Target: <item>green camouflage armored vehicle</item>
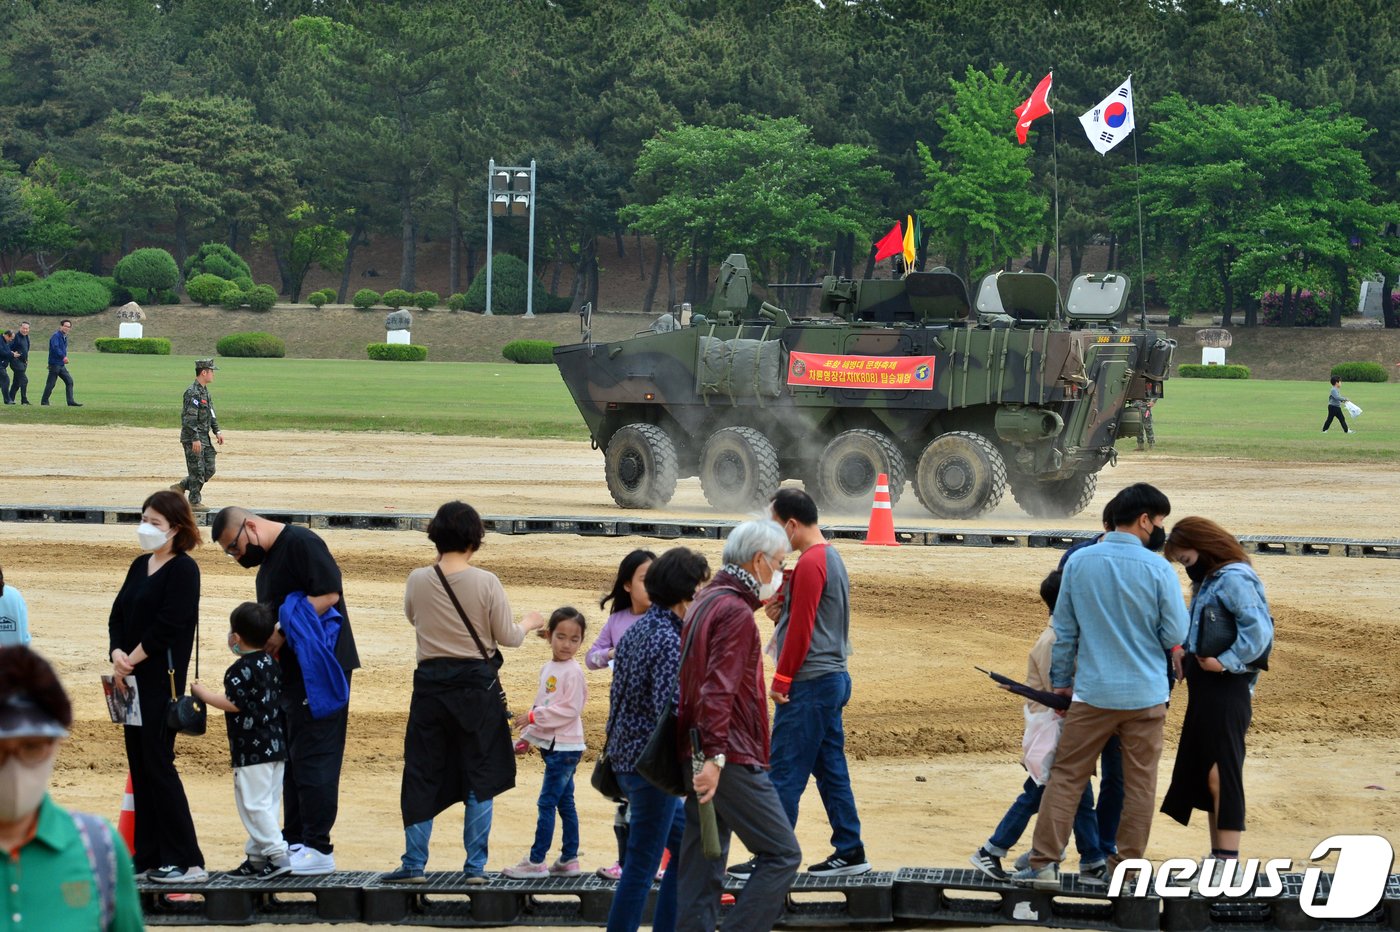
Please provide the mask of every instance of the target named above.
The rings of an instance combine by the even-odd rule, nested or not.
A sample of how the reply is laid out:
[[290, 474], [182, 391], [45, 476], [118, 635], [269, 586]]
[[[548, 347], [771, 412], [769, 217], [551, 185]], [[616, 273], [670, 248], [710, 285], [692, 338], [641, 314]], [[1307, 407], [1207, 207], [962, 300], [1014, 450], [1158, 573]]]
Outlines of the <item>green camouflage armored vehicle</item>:
[[868, 513], [879, 473], [887, 474], [895, 502], [908, 481], [926, 510], [940, 518], [971, 519], [997, 506], [1008, 487], [1020, 507], [1033, 516], [1072, 516], [1084, 509], [1094, 494], [1098, 470], [1115, 459], [1114, 441], [1138, 436], [1139, 416], [1126, 402], [1160, 397], [1175, 345], [1155, 331], [1128, 328], [1122, 320], [1130, 285], [1122, 275], [1078, 276], [1064, 303], [1051, 276], [1021, 272], [987, 276], [974, 303], [961, 279], [946, 270], [912, 273], [903, 279], [855, 280], [826, 277], [820, 285], [819, 317], [795, 319], [767, 301], [751, 311], [749, 270], [742, 255], [732, 255], [722, 266], [709, 319], [698, 316], [612, 343], [583, 342], [554, 349], [555, 362], [606, 461], [607, 486], [623, 508], [659, 507], [670, 500], [679, 478], [699, 475], [707, 501], [722, 512], [746, 512], [763, 506], [785, 478], [800, 479], [827, 512]]

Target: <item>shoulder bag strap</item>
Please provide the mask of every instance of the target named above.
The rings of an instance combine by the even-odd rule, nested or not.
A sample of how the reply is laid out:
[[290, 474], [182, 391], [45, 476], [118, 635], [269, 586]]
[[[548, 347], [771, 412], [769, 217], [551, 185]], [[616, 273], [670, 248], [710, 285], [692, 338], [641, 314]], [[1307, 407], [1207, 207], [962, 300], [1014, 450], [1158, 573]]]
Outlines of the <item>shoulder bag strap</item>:
[[491, 656], [460, 603], [443, 572], [438, 564], [434, 564], [434, 569], [445, 590], [466, 628], [471, 635], [481, 653], [484, 660], [489, 660]]
[[117, 869], [115, 847], [109, 825], [98, 816], [76, 811], [70, 813], [78, 831], [98, 893], [100, 928], [104, 932], [111, 927], [116, 910]]

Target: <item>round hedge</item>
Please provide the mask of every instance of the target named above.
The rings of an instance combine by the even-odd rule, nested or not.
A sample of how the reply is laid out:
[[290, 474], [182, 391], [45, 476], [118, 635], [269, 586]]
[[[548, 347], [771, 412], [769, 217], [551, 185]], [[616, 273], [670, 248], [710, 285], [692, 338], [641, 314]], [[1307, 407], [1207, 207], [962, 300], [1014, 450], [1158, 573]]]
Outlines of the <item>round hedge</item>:
[[1334, 365], [1330, 373], [1331, 377], [1339, 378], [1347, 382], [1372, 382], [1383, 383], [1389, 380], [1387, 370], [1379, 363], [1367, 361], [1342, 362]]
[[206, 243], [193, 255], [189, 257], [184, 267], [184, 277], [187, 282], [201, 274], [211, 274], [229, 281], [235, 281], [240, 278], [247, 278], [249, 288], [252, 282], [252, 273], [249, 264], [232, 249], [224, 243]]
[[407, 306], [411, 306], [413, 302], [413, 294], [405, 290], [396, 288], [387, 291], [383, 294], [382, 301], [386, 306], [394, 309], [398, 309]]
[[285, 345], [283, 339], [264, 332], [246, 332], [230, 334], [220, 339], [216, 345], [216, 353], [221, 356], [257, 358], [283, 358], [285, 354]]
[[[522, 315], [526, 312], [527, 294], [527, 264], [516, 256], [502, 254], [494, 257], [492, 272], [492, 313], [504, 315]], [[561, 313], [571, 308], [571, 298], [551, 296], [545, 289], [539, 276], [535, 276], [533, 296], [535, 314]], [[486, 277], [484, 268], [474, 278], [464, 296], [463, 309], [479, 313], [485, 311]]]
[[247, 295], [246, 291], [235, 284], [229, 286], [223, 293], [219, 299], [221, 306], [228, 310], [238, 310], [242, 308], [247, 301]]
[[269, 310], [277, 303], [277, 292], [271, 285], [261, 284], [253, 287], [247, 294], [247, 302], [250, 310], [257, 312], [265, 312]]
[[164, 298], [164, 292], [175, 288], [180, 278], [179, 268], [169, 252], [160, 248], [148, 247], [135, 250], [124, 257], [115, 265], [114, 279], [126, 288], [143, 292], [147, 300]]
[[447, 305], [450, 311], [457, 312], [465, 311], [467, 309], [465, 295], [461, 293], [453, 293], [447, 300]]
[[38, 275], [34, 272], [26, 270], [20, 270], [12, 273], [10, 277], [9, 285], [16, 286], [33, 283], [38, 280]]
[[105, 353], [147, 355], [158, 355], [167, 356], [171, 354], [171, 341], [166, 338], [120, 338], [100, 337], [95, 339], [95, 344], [97, 351]]
[[324, 306], [329, 301], [323, 291], [317, 291], [310, 294], [307, 298], [307, 302], [318, 309]]
[[423, 311], [427, 311], [440, 303], [440, 298], [437, 293], [430, 291], [421, 291], [416, 293], [412, 296], [411, 303]]
[[367, 310], [372, 308], [380, 302], [380, 294], [372, 289], [365, 288], [357, 291], [353, 297], [352, 302], [353, 306], [361, 310]]
[[548, 364], [553, 362], [553, 351], [555, 344], [549, 341], [529, 339], [519, 339], [507, 343], [502, 350], [503, 357], [516, 363], [529, 364]]
[[1179, 375], [1183, 378], [1240, 380], [1250, 379], [1250, 371], [1248, 367], [1234, 364], [1216, 365], [1182, 364], [1179, 368]]
[[90, 274], [71, 270], [63, 270], [28, 284], [0, 288], [0, 310], [18, 314], [41, 316], [77, 317], [100, 313], [110, 305], [113, 295], [101, 278]]
[[233, 285], [232, 281], [211, 273], [201, 273], [188, 280], [185, 290], [191, 299], [203, 306], [219, 303], [224, 293]]
[[382, 361], [424, 361], [427, 357], [428, 351], [426, 346], [410, 344], [369, 343], [367, 347], [368, 359]]

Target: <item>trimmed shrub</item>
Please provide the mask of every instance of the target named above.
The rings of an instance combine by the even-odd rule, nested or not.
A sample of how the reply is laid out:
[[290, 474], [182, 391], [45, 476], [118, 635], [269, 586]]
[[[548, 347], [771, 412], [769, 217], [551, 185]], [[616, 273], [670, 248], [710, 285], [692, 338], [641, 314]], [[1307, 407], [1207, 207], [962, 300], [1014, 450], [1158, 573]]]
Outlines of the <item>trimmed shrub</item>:
[[425, 312], [440, 303], [440, 298], [437, 293], [430, 291], [420, 291], [413, 295], [411, 302], [412, 304]]
[[[525, 313], [527, 300], [527, 267], [524, 261], [512, 255], [497, 255], [493, 261], [492, 284], [493, 289], [492, 314], [520, 315]], [[572, 301], [567, 297], [554, 297], [545, 290], [540, 278], [535, 276], [533, 295], [536, 313], [561, 313], [570, 309]], [[485, 311], [486, 279], [484, 268], [472, 281], [464, 297], [464, 310], [480, 313]]]
[[211, 273], [201, 273], [189, 280], [186, 287], [187, 293], [192, 300], [205, 307], [219, 302], [225, 292], [234, 284], [230, 281]]
[[233, 279], [233, 283], [241, 290], [245, 292], [251, 291], [254, 286], [253, 280], [250, 275], [238, 275]]
[[466, 311], [466, 302], [465, 295], [461, 293], [453, 293], [447, 300], [447, 305], [450, 311], [455, 312]]
[[353, 306], [361, 310], [370, 310], [380, 302], [380, 297], [379, 293], [371, 289], [366, 288], [357, 291], [353, 297], [352, 302]]
[[396, 288], [386, 291], [382, 298], [383, 303], [389, 308], [396, 309], [412, 305], [414, 298], [413, 294], [405, 290]]
[[97, 351], [105, 353], [151, 355], [160, 355], [167, 356], [171, 354], [171, 341], [166, 338], [121, 338], [99, 337], [94, 340]]
[[179, 269], [170, 253], [164, 249], [149, 247], [135, 250], [120, 260], [114, 270], [114, 278], [120, 284], [136, 293], [142, 294], [147, 301], [158, 300], [162, 303], [169, 303], [161, 293], [175, 288], [180, 281]]
[[543, 340], [521, 339], [508, 342], [502, 349], [502, 355], [507, 359], [516, 363], [529, 364], [548, 364], [553, 362], [553, 350], [556, 344]]
[[1182, 364], [1179, 368], [1179, 375], [1183, 378], [1218, 379], [1243, 380], [1250, 378], [1250, 371], [1248, 367], [1234, 364], [1216, 365]]
[[322, 308], [329, 301], [323, 291], [316, 291], [307, 296], [307, 302], [317, 309]]
[[253, 358], [283, 358], [285, 354], [285, 345], [282, 339], [265, 332], [246, 332], [230, 334], [220, 339], [216, 345], [217, 354], [221, 356]]
[[12, 273], [8, 284], [11, 286], [18, 286], [32, 283], [38, 280], [38, 275], [32, 271], [24, 270], [20, 270]]
[[70, 270], [62, 270], [27, 284], [0, 288], [0, 309], [11, 313], [41, 316], [84, 316], [100, 313], [111, 304], [111, 293], [99, 277], [86, 273]]
[[261, 284], [256, 286], [247, 293], [247, 302], [251, 310], [257, 312], [265, 312], [269, 310], [276, 304], [278, 295], [275, 289], [271, 285]]
[[408, 344], [370, 343], [367, 347], [367, 353], [370, 360], [387, 361], [424, 361], [428, 356], [427, 346]]
[[220, 298], [220, 303], [226, 310], [239, 310], [247, 303], [248, 297], [247, 293], [236, 285], [232, 285], [224, 291]]
[[248, 284], [244, 290], [252, 285], [252, 274], [248, 263], [224, 243], [206, 243], [193, 255], [187, 260], [183, 270], [185, 281], [189, 281], [201, 274], [212, 274], [229, 281], [235, 281], [240, 278], [247, 278]]
[[1339, 378], [1346, 382], [1370, 382], [1383, 383], [1389, 380], [1388, 373], [1384, 366], [1376, 362], [1362, 361], [1340, 363], [1334, 365], [1330, 373], [1331, 377]]

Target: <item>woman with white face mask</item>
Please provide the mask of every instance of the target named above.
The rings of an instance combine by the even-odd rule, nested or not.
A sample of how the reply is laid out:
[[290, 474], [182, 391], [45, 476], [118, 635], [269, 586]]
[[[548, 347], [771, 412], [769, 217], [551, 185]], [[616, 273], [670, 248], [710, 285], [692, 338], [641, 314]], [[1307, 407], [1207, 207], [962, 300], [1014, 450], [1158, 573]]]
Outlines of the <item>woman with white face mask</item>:
[[123, 726], [136, 810], [135, 869], [150, 880], [168, 883], [188, 883], [208, 880], [186, 796], [174, 761], [175, 732], [167, 728], [165, 711], [172, 694], [171, 669], [176, 694], [184, 694], [199, 612], [200, 570], [188, 552], [201, 542], [191, 508], [183, 495], [168, 490], [155, 493], [144, 502], [136, 538], [144, 553], [134, 560], [113, 605], [109, 621], [109, 645], [114, 683], [122, 683], [127, 675], [135, 678], [143, 726]]
[[111, 932], [130, 932], [144, 928], [132, 867], [124, 845], [109, 823], [93, 815], [65, 812], [47, 794], [61, 738], [66, 737], [72, 722], [71, 704], [51, 666], [42, 657], [23, 646], [0, 648], [0, 853], [0, 890], [5, 891], [5, 920], [15, 929], [102, 929]]

